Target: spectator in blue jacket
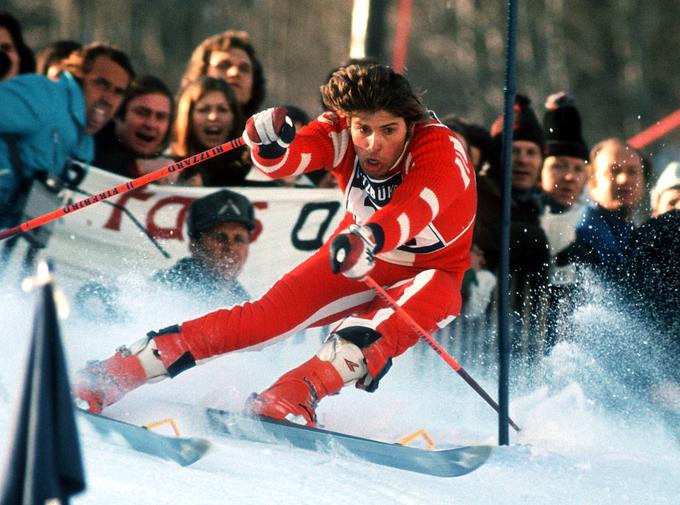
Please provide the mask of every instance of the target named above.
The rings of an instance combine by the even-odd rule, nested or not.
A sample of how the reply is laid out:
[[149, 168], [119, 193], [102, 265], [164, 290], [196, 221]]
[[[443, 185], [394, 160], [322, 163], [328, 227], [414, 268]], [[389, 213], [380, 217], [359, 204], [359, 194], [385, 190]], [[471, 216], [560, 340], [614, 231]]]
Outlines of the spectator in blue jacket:
[[84, 48], [78, 77], [66, 71], [57, 82], [36, 74], [21, 75], [0, 84], [0, 102], [2, 106], [0, 117], [0, 227], [15, 225], [20, 216], [24, 201], [34, 179], [47, 176], [63, 179], [68, 169], [67, 163], [70, 158], [90, 163], [94, 153], [93, 135], [113, 117], [121, 102], [134, 72], [127, 56], [118, 49], [102, 44], [94, 44]]
[[619, 271], [625, 259], [625, 252], [634, 228], [634, 214], [644, 195], [645, 181], [644, 161], [639, 152], [621, 140], [613, 138], [599, 142], [591, 151], [590, 158], [588, 187], [592, 203], [587, 209], [576, 230], [576, 241], [563, 253], [566, 260], [590, 265], [597, 271], [609, 276]]

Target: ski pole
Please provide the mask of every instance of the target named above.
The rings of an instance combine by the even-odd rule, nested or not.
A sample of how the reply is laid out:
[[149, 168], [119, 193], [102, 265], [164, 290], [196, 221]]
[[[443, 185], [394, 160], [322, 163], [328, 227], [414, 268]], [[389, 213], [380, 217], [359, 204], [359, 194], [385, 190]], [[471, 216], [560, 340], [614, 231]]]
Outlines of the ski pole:
[[149, 173], [84, 199], [30, 220], [8, 229], [0, 231], [0, 240], [37, 228], [66, 215], [112, 197], [138, 188], [167, 176], [172, 173], [178, 172], [214, 157], [238, 148], [244, 145], [243, 137], [239, 137], [182, 160], [160, 168]]
[[[378, 294], [418, 335], [422, 339], [450, 366], [498, 413], [500, 413], [498, 404], [463, 368], [442, 346], [433, 339], [431, 335], [420, 326], [410, 315], [404, 308], [400, 307], [392, 297], [370, 276], [366, 275], [361, 280]], [[518, 433], [521, 429], [516, 425], [512, 419], [508, 418], [509, 423]]]

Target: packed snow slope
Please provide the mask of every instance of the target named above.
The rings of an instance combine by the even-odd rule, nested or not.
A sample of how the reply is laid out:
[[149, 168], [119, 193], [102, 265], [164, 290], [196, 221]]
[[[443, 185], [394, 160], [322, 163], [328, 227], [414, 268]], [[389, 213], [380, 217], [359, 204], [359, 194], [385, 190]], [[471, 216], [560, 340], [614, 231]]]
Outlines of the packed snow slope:
[[[370, 464], [357, 459], [217, 437], [209, 433], [201, 415], [204, 406], [238, 411], [250, 393], [264, 389], [286, 370], [307, 359], [319, 347], [320, 333], [297, 336], [255, 352], [241, 352], [217, 358], [176, 378], [140, 388], [105, 412], [117, 418], [143, 425], [172, 415], [185, 436], [209, 437], [213, 446], [204, 458], [188, 468], [130, 450], [119, 440], [103, 440], [85, 421], [79, 420], [88, 490], [74, 499], [73, 504], [159, 505], [168, 503], [215, 504], [458, 504], [577, 505], [634, 504], [677, 505], [680, 501], [680, 443], [667, 419], [611, 377], [613, 355], [595, 351], [593, 345], [607, 347], [610, 334], [601, 328], [609, 324], [629, 325], [626, 321], [608, 320], [607, 308], [589, 307], [578, 313], [579, 325], [591, 337], [580, 342], [560, 343], [535, 371], [513, 370], [511, 416], [524, 429], [518, 434], [511, 431], [511, 446], [497, 448], [486, 464], [469, 475], [453, 479], [431, 477]], [[396, 362], [376, 393], [370, 394], [351, 388], [323, 401], [318, 410], [320, 422], [329, 429], [391, 442], [424, 427], [440, 448], [473, 444], [496, 444], [498, 427], [495, 412], [424, 344], [419, 344]], [[82, 317], [75, 309], [62, 324], [62, 336], [70, 370], [76, 371], [87, 359], [107, 357], [118, 345], [131, 343], [149, 331], [202, 314], [204, 308], [164, 293], [150, 291], [137, 282], [123, 282], [118, 318]], [[29, 342], [35, 297], [6, 284], [0, 296], [3, 350], [0, 354], [0, 453], [6, 458]], [[465, 367], [495, 398], [497, 389], [495, 376], [476, 371], [473, 362]], [[654, 365], [639, 358], [641, 370]], [[177, 404], [189, 404], [196, 409], [177, 408]], [[630, 325], [630, 332], [642, 331]]]

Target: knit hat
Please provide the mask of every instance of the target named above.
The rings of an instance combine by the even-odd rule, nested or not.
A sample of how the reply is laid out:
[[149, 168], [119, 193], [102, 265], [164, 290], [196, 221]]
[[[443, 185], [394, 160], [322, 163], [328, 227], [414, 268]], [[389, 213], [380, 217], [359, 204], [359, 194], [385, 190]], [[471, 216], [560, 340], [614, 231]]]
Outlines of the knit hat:
[[655, 185], [650, 193], [652, 208], [656, 208], [659, 199], [662, 193], [668, 190], [676, 187], [680, 187], [680, 162], [672, 162], [668, 164], [659, 177]]
[[196, 239], [202, 233], [210, 230], [221, 223], [232, 222], [240, 222], [251, 232], [255, 227], [254, 208], [248, 199], [243, 195], [224, 189], [195, 200], [190, 205], [187, 218], [187, 227], [189, 238]]
[[[518, 94], [515, 97], [513, 129], [513, 141], [520, 140], [529, 141], [538, 145], [543, 152], [544, 146], [544, 137], [542, 128], [532, 107], [530, 99], [524, 95]], [[491, 136], [495, 143], [500, 144], [503, 128], [503, 116], [501, 115], [492, 125], [490, 129]]]
[[589, 150], [582, 136], [581, 118], [572, 95], [562, 91], [548, 96], [545, 106], [547, 110], [543, 117], [543, 130], [546, 141], [544, 152], [545, 156], [569, 156], [585, 160], [589, 159]]

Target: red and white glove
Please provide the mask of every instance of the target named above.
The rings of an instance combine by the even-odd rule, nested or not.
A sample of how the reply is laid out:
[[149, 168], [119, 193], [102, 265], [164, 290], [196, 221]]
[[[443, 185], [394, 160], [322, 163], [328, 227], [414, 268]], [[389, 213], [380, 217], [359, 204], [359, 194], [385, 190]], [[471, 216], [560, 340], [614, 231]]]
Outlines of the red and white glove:
[[247, 120], [243, 136], [245, 143], [252, 149], [257, 145], [259, 149], [258, 152], [261, 157], [269, 159], [279, 158], [285, 154], [286, 150], [295, 137], [295, 128], [290, 117], [286, 116], [287, 110], [281, 107], [275, 107], [256, 113]]
[[361, 226], [354, 224], [349, 226], [348, 231], [338, 235], [332, 240], [330, 248], [330, 259], [332, 272], [336, 274], [341, 273], [349, 278], [356, 279], [362, 278], [370, 273], [374, 267], [375, 261], [374, 254], [377, 248], [373, 232], [368, 226]]

